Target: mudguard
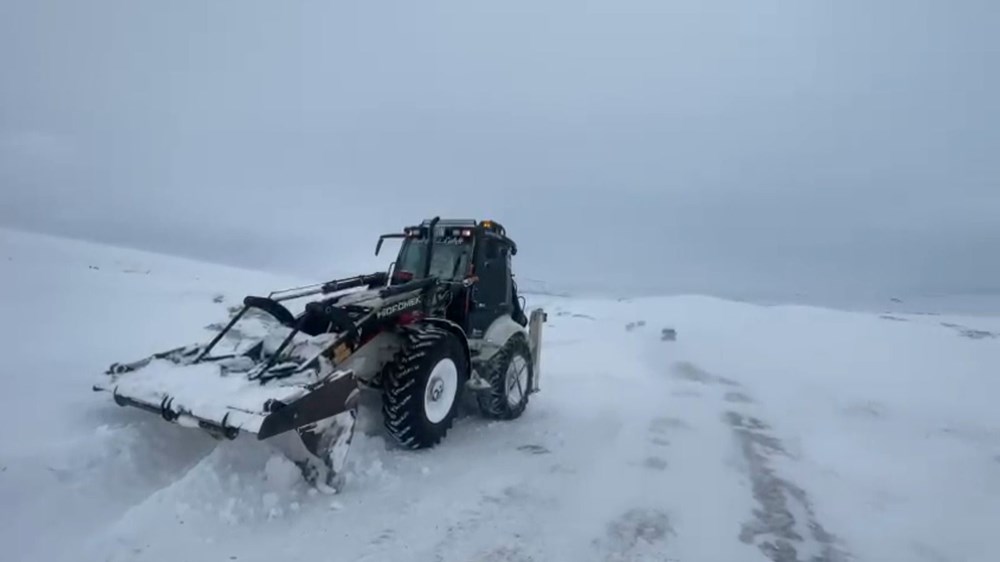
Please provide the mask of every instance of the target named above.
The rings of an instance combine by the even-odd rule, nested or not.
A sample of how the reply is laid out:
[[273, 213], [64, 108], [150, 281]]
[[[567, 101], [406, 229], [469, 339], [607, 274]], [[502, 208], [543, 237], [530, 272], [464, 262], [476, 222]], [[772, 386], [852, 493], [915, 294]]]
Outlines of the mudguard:
[[522, 326], [513, 320], [510, 315], [505, 314], [497, 318], [492, 322], [482, 338], [477, 344], [478, 351], [477, 360], [484, 361], [488, 361], [515, 333], [522, 333], [527, 336], [527, 330]]

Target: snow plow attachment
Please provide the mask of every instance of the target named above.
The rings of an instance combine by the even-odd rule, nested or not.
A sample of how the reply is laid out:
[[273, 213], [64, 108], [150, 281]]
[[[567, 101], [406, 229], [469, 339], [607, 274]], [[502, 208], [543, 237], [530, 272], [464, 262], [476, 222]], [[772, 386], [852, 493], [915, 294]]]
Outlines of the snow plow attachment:
[[93, 389], [110, 392], [116, 405], [135, 407], [160, 416], [165, 420], [187, 427], [202, 429], [216, 438], [232, 440], [243, 434], [256, 435], [257, 440], [266, 440], [298, 465], [307, 481], [322, 489], [339, 487], [338, 477], [345, 463], [347, 450], [353, 435], [356, 412], [357, 383], [351, 371], [338, 371], [317, 385], [284, 385], [271, 388], [264, 386], [225, 396], [200, 396], [182, 391], [170, 393], [171, 384], [163, 384], [163, 378], [172, 378], [176, 381], [196, 378], [227, 377], [208, 369], [179, 367], [188, 372], [180, 373], [177, 366], [165, 367], [158, 360], [147, 367], [148, 371], [134, 373], [134, 380], [118, 375], [111, 384], [95, 385]]
[[327, 283], [320, 288], [267, 297], [246, 297], [244, 305], [209, 343], [185, 346], [158, 353], [135, 362], [112, 364], [92, 390], [110, 393], [117, 405], [136, 407], [183, 426], [203, 430], [217, 438], [232, 440], [245, 433], [269, 442], [299, 466], [306, 480], [323, 491], [334, 492], [340, 488], [341, 474], [354, 431], [360, 388], [351, 360], [358, 345], [359, 326], [376, 311], [354, 306], [349, 312], [322, 301], [308, 304], [297, 318], [280, 301], [379, 282], [384, 278], [376, 274]]

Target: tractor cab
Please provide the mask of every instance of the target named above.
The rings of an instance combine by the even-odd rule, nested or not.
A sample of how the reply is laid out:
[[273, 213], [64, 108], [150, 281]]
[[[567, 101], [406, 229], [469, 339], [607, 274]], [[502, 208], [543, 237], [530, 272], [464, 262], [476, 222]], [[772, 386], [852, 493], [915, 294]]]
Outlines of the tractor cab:
[[444, 282], [460, 282], [471, 276], [475, 247], [475, 229], [476, 225], [474, 221], [440, 221], [432, 227], [427, 220], [421, 225], [404, 229], [403, 242], [399, 250], [394, 266], [391, 283], [398, 284], [433, 276]]
[[468, 332], [471, 338], [480, 337], [496, 318], [508, 313], [517, 322], [523, 326], [527, 323], [512, 276], [511, 258], [517, 251], [516, 244], [508, 238], [502, 224], [492, 221], [432, 219], [423, 221], [420, 225], [405, 228], [402, 234], [383, 234], [376, 249], [377, 254], [386, 238], [401, 238], [402, 242], [389, 279], [390, 286], [433, 277], [444, 283], [456, 285], [455, 295], [446, 315]]

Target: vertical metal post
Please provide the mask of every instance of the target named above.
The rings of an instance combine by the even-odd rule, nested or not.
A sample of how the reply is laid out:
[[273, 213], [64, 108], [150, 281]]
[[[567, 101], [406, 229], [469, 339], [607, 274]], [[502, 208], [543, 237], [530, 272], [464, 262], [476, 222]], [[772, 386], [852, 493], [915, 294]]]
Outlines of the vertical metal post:
[[429, 277], [430, 273], [436, 226], [440, 219], [440, 217], [436, 217], [430, 221], [429, 228], [426, 257], [424, 267], [423, 278], [425, 279]]
[[541, 352], [542, 344], [541, 340], [542, 334], [542, 326], [546, 319], [547, 315], [542, 309], [538, 308], [531, 311], [529, 323], [529, 345], [532, 355], [533, 367], [532, 372], [533, 374], [531, 387], [528, 392], [534, 393], [540, 391], [540, 374]]

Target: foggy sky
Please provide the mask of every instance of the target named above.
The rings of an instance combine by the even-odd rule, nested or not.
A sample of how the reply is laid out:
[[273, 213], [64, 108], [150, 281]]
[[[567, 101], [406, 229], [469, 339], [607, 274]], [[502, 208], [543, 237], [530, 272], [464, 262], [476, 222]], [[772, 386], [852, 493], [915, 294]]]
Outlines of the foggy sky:
[[994, 1], [678, 1], [660, 0], [452, 2], [75, 1], [9, 0], [0, 6], [0, 223], [253, 267], [321, 276], [383, 267], [371, 255], [377, 235], [434, 215], [498, 219], [518, 242], [517, 273], [569, 288], [735, 295], [1000, 290], [1000, 33], [1000, 9]]

